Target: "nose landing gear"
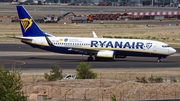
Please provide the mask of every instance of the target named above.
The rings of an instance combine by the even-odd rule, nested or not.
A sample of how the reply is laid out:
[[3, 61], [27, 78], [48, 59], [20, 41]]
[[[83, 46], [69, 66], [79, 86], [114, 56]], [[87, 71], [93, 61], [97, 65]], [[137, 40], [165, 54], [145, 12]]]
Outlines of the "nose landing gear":
[[162, 61], [160, 60], [164, 57], [158, 57], [157, 61], [158, 63]]
[[157, 59], [158, 64], [160, 61], [161, 63], [161, 59]]

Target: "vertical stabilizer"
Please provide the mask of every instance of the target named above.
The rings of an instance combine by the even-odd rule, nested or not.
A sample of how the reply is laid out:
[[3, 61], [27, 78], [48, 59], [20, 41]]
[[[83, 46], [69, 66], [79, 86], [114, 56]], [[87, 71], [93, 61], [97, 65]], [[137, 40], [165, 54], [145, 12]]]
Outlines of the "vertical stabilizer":
[[37, 25], [33, 19], [23, 6], [19, 5], [17, 6], [16, 6], [20, 22], [21, 29], [22, 31], [23, 37], [30, 37], [45, 36], [49, 36], [49, 35], [44, 33]]

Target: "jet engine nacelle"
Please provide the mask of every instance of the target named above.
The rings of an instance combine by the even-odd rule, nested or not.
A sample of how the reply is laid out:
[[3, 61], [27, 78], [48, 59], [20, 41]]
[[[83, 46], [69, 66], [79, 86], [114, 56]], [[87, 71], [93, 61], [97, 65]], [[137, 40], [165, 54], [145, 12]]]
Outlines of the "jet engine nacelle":
[[108, 58], [113, 58], [114, 59], [115, 58], [114, 51], [104, 50], [102, 50], [97, 53], [97, 57]]

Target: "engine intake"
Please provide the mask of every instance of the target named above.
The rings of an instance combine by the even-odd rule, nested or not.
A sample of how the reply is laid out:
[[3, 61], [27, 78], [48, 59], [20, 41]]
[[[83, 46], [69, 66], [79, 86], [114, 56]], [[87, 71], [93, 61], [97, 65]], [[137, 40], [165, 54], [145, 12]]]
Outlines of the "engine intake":
[[114, 53], [114, 51], [104, 50], [102, 50], [97, 53], [97, 57], [108, 58], [115, 58]]

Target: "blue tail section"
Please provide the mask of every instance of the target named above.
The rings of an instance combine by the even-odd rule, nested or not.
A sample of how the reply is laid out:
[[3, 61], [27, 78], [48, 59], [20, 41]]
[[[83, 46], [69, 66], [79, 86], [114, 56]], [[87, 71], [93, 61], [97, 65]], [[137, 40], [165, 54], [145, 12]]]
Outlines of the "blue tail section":
[[49, 36], [49, 35], [44, 33], [37, 25], [33, 19], [23, 6], [16, 6], [20, 22], [21, 29], [22, 31], [23, 37], [30, 37], [45, 36]]

